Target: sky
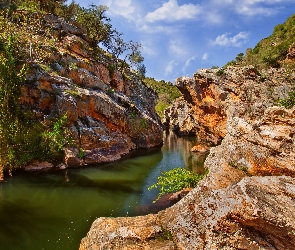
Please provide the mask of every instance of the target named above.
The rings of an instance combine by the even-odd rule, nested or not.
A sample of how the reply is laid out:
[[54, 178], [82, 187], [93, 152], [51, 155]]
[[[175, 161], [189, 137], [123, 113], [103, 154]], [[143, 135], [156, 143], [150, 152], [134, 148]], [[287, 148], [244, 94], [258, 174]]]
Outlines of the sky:
[[143, 57], [147, 72], [145, 76], [174, 83], [175, 79], [182, 76], [192, 77], [199, 68], [210, 68], [215, 65], [221, 67], [233, 59], [240, 53], [245, 53], [247, 48], [253, 48], [262, 39], [271, 35], [275, 26], [286, 21], [288, 17], [295, 13], [295, 0], [290, 0], [76, 0], [81, 6], [86, 7], [91, 4], [108, 6], [107, 16], [111, 19], [111, 23], [116, 30], [123, 33], [123, 40], [138, 42], [143, 46], [141, 50]]

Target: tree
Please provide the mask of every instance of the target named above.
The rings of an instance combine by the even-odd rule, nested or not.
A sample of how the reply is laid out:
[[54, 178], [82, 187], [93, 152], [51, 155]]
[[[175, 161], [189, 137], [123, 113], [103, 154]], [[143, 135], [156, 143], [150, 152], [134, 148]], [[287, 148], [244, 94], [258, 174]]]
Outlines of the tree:
[[109, 18], [104, 14], [108, 10], [108, 6], [97, 6], [92, 4], [88, 8], [80, 7], [80, 5], [77, 9], [77, 16], [72, 18], [80, 24], [87, 29], [87, 33], [89, 37], [92, 41], [92, 44], [95, 46], [100, 43], [101, 43], [107, 47], [110, 46], [111, 42], [114, 37], [120, 36], [118, 32], [112, 26]]
[[239, 53], [236, 57], [235, 59], [237, 63], [241, 62], [243, 60], [244, 54], [245, 53]]

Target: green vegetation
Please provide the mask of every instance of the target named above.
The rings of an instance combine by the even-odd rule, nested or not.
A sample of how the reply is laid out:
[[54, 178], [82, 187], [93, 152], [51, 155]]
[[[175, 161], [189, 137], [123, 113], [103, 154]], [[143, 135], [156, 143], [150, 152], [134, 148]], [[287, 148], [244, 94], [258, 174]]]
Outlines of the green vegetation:
[[196, 187], [199, 181], [205, 177], [208, 173], [208, 168], [205, 173], [200, 175], [187, 170], [183, 168], [176, 168], [166, 172], [163, 172], [161, 176], [158, 177], [158, 181], [154, 184], [149, 187], [148, 190], [150, 190], [154, 188], [159, 190], [159, 194], [157, 198], [154, 202], [156, 201], [162, 196], [167, 193], [176, 192], [181, 190], [185, 188], [192, 188]]
[[81, 148], [79, 148], [78, 157], [78, 158], [83, 159], [84, 159], [86, 155], [85, 154], [84, 150]]
[[73, 89], [69, 89], [65, 90], [65, 92], [73, 96], [74, 97], [81, 97], [82, 95], [79, 91], [79, 90], [75, 85], [75, 88]]
[[166, 230], [162, 225], [161, 227], [161, 231], [157, 236], [156, 238], [160, 240], [162, 242], [169, 240], [169, 241], [173, 241], [173, 237], [172, 233], [168, 230]]
[[223, 68], [221, 69], [220, 69], [216, 72], [216, 76], [221, 76], [225, 73]]
[[252, 176], [249, 172], [247, 167], [245, 166], [240, 166], [240, 165], [235, 163], [235, 162], [232, 161], [228, 163], [231, 167], [236, 168], [242, 171], [248, 176]]
[[21, 87], [27, 72], [28, 66], [23, 61], [22, 53], [18, 50], [19, 46], [18, 40], [14, 37], [1, 33], [0, 36], [0, 140], [1, 144], [0, 151], [0, 164], [4, 170], [11, 170], [22, 166], [34, 159], [43, 160], [51, 160], [56, 159], [62, 156], [64, 146], [70, 142], [70, 138], [65, 127], [67, 117], [63, 116], [58, 119], [53, 120], [49, 125], [42, 124], [36, 120], [34, 114], [20, 108]]
[[165, 82], [164, 80], [158, 81], [153, 78], [144, 78], [144, 83], [148, 86], [154, 89], [158, 95], [158, 98], [156, 102], [156, 106], [155, 108], [158, 115], [162, 118], [163, 118], [164, 114], [164, 110], [170, 106], [175, 99], [181, 96], [181, 94], [177, 87], [175, 86], [170, 82]]
[[261, 40], [254, 48], [255, 49], [248, 48], [245, 57], [243, 53], [239, 54], [234, 62], [238, 62], [241, 65], [255, 65], [259, 68], [274, 67], [279, 67], [283, 65], [290, 46], [295, 40], [295, 15], [293, 15], [287, 19], [285, 23], [277, 25], [274, 29], [273, 34], [266, 38]]
[[279, 99], [279, 101], [278, 101], [281, 106], [283, 106], [288, 109], [292, 108], [295, 104], [295, 91], [291, 91], [290, 93], [289, 91], [288, 97], [285, 99]]

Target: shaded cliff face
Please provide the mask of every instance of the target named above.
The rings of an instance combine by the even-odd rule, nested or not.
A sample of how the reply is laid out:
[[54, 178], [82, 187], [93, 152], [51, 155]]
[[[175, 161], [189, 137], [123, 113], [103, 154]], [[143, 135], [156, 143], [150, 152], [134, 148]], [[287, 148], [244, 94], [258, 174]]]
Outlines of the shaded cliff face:
[[[96, 221], [87, 235], [81, 242], [81, 249], [92, 249], [91, 246], [103, 247], [106, 242], [114, 249], [118, 249], [131, 246], [129, 241], [136, 238], [137, 249], [146, 245], [153, 249], [158, 249], [152, 244], [160, 235], [169, 233], [170, 237], [165, 238], [165, 249], [277, 249], [293, 249], [295, 242], [295, 204], [294, 200], [295, 182], [295, 107], [288, 109], [277, 106], [277, 98], [285, 98], [287, 94], [294, 86], [294, 74], [292, 70], [284, 69], [272, 69], [260, 73], [253, 67], [227, 68], [221, 76], [216, 76], [216, 70], [199, 70], [193, 79], [181, 78], [177, 80], [177, 84], [184, 95], [184, 99], [179, 100], [167, 112], [166, 122], [178, 127], [184, 133], [195, 133], [202, 140], [209, 140], [215, 143], [222, 139], [221, 144], [212, 148], [205, 162], [205, 167], [209, 169], [209, 174], [186, 196], [176, 204], [157, 214], [147, 227], [139, 228], [134, 227], [132, 218], [124, 222], [119, 218], [111, 220], [115, 227], [114, 234], [104, 233], [102, 227], [108, 219], [102, 218]], [[160, 226], [161, 230], [149, 238], [140, 237], [148, 230], [157, 231]], [[147, 217], [137, 217], [143, 223]], [[123, 233], [128, 230], [128, 234]]]
[[[46, 65], [37, 64], [33, 62], [25, 84], [22, 88], [22, 95], [21, 102], [23, 106], [35, 112], [40, 120], [46, 120], [53, 116], [67, 115], [70, 130], [76, 146], [66, 149], [65, 160], [66, 165], [73, 166], [117, 160], [123, 155], [136, 148], [150, 148], [162, 143], [162, 129], [160, 121], [154, 109], [154, 102], [157, 96], [152, 89], [146, 87], [137, 75], [127, 70], [124, 75], [115, 69], [113, 65], [106, 61], [96, 53], [90, 45], [84, 30], [78, 27], [73, 23], [65, 22], [52, 15], [45, 16], [46, 25], [50, 26], [55, 36], [54, 50], [46, 59]], [[80, 147], [83, 151], [85, 156], [82, 160], [78, 156]]]

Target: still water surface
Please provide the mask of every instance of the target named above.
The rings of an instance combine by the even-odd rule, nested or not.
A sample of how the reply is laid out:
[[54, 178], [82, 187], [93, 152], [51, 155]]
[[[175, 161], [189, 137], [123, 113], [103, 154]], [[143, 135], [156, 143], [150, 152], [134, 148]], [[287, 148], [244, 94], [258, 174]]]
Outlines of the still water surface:
[[195, 172], [202, 172], [205, 155], [191, 154], [190, 150], [195, 144], [194, 138], [178, 138], [173, 134], [164, 134], [164, 145], [160, 148], [147, 151], [139, 151], [134, 154], [116, 162], [83, 168], [52, 171], [43, 171], [17, 174], [0, 184], [0, 250], [7, 250], [37, 250], [48, 249], [53, 250], [57, 249], [70, 250], [78, 249], [81, 238], [85, 236], [94, 220], [99, 217], [105, 217], [130, 216], [137, 215], [143, 206], [150, 205], [157, 195], [157, 191], [147, 191], [148, 187], [157, 181], [157, 177], [164, 171], [177, 167], [184, 167]]

